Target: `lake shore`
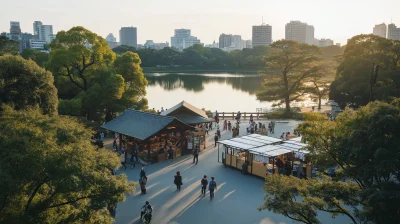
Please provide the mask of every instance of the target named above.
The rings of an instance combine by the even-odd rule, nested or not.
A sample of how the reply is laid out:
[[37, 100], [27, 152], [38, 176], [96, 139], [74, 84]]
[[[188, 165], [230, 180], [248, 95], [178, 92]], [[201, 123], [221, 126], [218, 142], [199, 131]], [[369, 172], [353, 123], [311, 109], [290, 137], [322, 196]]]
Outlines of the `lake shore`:
[[142, 67], [144, 73], [250, 73], [255, 74], [253, 73], [258, 73], [259, 69], [257, 68], [202, 68], [182, 67]]

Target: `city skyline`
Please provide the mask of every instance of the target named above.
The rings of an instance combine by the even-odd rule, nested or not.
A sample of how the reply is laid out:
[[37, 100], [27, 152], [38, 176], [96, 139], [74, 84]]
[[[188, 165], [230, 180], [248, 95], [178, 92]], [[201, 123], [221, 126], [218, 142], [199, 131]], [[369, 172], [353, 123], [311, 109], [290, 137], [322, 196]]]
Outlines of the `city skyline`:
[[[315, 27], [315, 38], [328, 38], [345, 45], [347, 39], [359, 34], [371, 34], [373, 26], [382, 22], [400, 24], [400, 15], [395, 11], [400, 7], [400, 3], [393, 0], [383, 0], [378, 8], [372, 1], [364, 1], [356, 0], [351, 2], [340, 0], [330, 6], [322, 5], [320, 1], [312, 0], [300, 3], [292, 0], [282, 3], [277, 3], [255, 0], [250, 4], [224, 4], [232, 1], [221, 0], [217, 2], [206, 0], [200, 4], [196, 2], [181, 7], [182, 0], [174, 0], [167, 2], [152, 0], [145, 2], [134, 2], [123, 0], [116, 4], [100, 0], [95, 3], [87, 1], [83, 2], [74, 0], [53, 2], [48, 0], [40, 0], [33, 2], [25, 0], [15, 0], [3, 5], [0, 11], [0, 32], [9, 32], [9, 21], [19, 21], [23, 32], [33, 33], [32, 26], [33, 21], [43, 21], [54, 26], [54, 34], [61, 30], [67, 30], [75, 26], [83, 26], [105, 38], [109, 33], [113, 33], [119, 41], [119, 28], [132, 26], [138, 28], [138, 43], [143, 44], [147, 40], [153, 40], [157, 42], [169, 41], [175, 29], [183, 28], [192, 30], [201, 41], [206, 44], [216, 41], [221, 33], [234, 33], [242, 36], [242, 39], [252, 39], [252, 26], [262, 24], [261, 18], [264, 17], [264, 22], [273, 27], [273, 34], [272, 38], [274, 41], [285, 38], [285, 24], [293, 20], [299, 20]], [[114, 14], [119, 16], [104, 16], [108, 14]], [[108, 13], [97, 13], [102, 10]], [[75, 16], [70, 16], [73, 11]], [[13, 14], [16, 10], [19, 14]]]

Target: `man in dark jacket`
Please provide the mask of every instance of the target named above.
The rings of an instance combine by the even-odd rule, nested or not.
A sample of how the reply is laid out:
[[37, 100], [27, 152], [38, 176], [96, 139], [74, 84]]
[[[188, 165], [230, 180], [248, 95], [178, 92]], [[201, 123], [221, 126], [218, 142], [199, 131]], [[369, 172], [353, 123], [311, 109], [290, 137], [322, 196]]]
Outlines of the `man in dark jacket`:
[[207, 176], [205, 174], [204, 177], [201, 181], [201, 185], [202, 189], [201, 190], [201, 195], [202, 193], [204, 197], [206, 193], [206, 191], [208, 184]]
[[195, 145], [195, 147], [193, 151], [193, 157], [194, 155], [193, 159], [193, 163], [196, 163], [197, 165], [198, 161], [199, 149], [198, 145]]
[[215, 143], [215, 148], [217, 146], [217, 142], [219, 138], [217, 133], [216, 132], [214, 137]]

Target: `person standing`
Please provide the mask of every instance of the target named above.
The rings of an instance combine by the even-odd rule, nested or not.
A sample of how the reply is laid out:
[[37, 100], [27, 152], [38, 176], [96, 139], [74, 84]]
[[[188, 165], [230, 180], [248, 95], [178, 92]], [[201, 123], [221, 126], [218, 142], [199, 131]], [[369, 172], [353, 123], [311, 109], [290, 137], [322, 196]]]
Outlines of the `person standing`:
[[209, 125], [207, 122], [205, 125], [205, 134], [209, 135]]
[[198, 162], [198, 158], [199, 152], [198, 145], [195, 145], [195, 147], [193, 151], [193, 157], [194, 155], [193, 160], [193, 165], [194, 163], [197, 164]]
[[104, 133], [102, 131], [100, 134], [100, 141], [102, 141], [103, 143], [104, 139]]
[[161, 108], [161, 112], [164, 112], [164, 110], [162, 106]]
[[228, 130], [231, 131], [232, 129], [232, 125], [230, 121], [228, 121]]
[[201, 193], [204, 197], [206, 193], [206, 189], [208, 184], [207, 176], [205, 174], [203, 178], [201, 181], [201, 188], [202, 186]]
[[214, 147], [218, 146], [217, 145], [217, 141], [218, 143], [219, 138], [217, 133], [216, 132], [214, 137], [215, 145]]
[[177, 190], [180, 191], [182, 183], [182, 175], [181, 177], [179, 170], [174, 177], [174, 182], [177, 187]]
[[139, 182], [141, 190], [141, 194], [146, 194], [146, 187], [145, 187], [147, 183], [147, 178], [146, 176], [142, 176], [144, 177], [140, 178]]
[[224, 120], [223, 130], [227, 130], [228, 129], [227, 126], [227, 120]]
[[168, 158], [172, 161], [173, 161], [173, 150], [171, 146], [169, 146], [168, 154]]
[[121, 164], [124, 168], [126, 171], [125, 158], [125, 153], [123, 150], [120, 155], [120, 158]]
[[214, 190], [217, 190], [217, 185], [214, 179], [216, 178], [212, 177], [211, 176], [211, 180], [209, 184], [210, 198], [211, 199], [215, 198], [214, 197]]
[[144, 178], [142, 177], [146, 176], [146, 171], [144, 166], [143, 163], [141, 169], [140, 174], [140, 178]]

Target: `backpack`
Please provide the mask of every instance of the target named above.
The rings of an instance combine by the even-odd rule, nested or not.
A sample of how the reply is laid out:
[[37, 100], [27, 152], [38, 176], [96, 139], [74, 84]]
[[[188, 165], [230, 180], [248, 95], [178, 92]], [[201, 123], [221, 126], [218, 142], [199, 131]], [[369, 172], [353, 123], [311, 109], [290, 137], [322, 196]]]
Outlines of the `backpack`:
[[206, 179], [202, 179], [201, 182], [202, 187], [203, 186], [207, 185], [207, 180]]
[[211, 182], [210, 180], [209, 188], [210, 190], [214, 190], [215, 186], [216, 186], [216, 182], [212, 180]]

